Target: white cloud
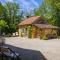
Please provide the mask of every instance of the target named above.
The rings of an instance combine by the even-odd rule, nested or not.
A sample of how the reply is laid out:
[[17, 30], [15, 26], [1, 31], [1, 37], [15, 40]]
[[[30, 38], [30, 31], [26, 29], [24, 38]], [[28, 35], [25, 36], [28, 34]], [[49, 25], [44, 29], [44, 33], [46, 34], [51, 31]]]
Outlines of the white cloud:
[[14, 1], [20, 4], [22, 10], [24, 10], [28, 11], [33, 10], [33, 9], [38, 7], [40, 5], [35, 1], [37, 0], [2, 0], [4, 3], [4, 1], [8, 2], [6, 1], [13, 2]]
[[13, 2], [13, 0], [12, 0], [8, 0], [6, 1]]
[[35, 0], [31, 0], [31, 1], [37, 8], [39, 5]]
[[30, 2], [29, 2], [25, 0], [20, 0], [20, 1], [22, 8], [26, 9], [28, 12], [28, 10], [30, 7]]
[[20, 5], [21, 3], [22, 9], [26, 9], [28, 11], [32, 10], [37, 7], [38, 7], [38, 3], [34, 0], [19, 0]]

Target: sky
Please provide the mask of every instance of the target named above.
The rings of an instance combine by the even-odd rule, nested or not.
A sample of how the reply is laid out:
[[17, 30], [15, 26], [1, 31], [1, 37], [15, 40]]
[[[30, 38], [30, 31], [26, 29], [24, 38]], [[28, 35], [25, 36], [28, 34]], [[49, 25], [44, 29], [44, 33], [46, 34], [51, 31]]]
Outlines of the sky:
[[20, 4], [21, 10], [25, 11], [29, 11], [28, 12], [33, 10], [37, 8], [41, 5], [43, 0], [0, 0], [0, 3], [1, 1], [4, 5], [4, 3], [9, 1], [10, 2], [16, 1], [15, 2]]

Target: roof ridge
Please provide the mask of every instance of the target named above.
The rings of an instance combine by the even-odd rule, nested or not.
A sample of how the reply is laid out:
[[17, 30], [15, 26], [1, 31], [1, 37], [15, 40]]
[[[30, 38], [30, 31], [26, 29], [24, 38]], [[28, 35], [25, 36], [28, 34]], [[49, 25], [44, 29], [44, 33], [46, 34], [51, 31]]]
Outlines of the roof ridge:
[[40, 16], [33, 16], [31, 17], [26, 19], [22, 21], [19, 25], [24, 25], [31, 24], [40, 18], [41, 21], [42, 17]]

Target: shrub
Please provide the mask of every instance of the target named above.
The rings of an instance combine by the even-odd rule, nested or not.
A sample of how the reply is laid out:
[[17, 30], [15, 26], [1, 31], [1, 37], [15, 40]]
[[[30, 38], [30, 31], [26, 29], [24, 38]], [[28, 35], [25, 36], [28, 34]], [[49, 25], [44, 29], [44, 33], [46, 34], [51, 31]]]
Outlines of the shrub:
[[28, 38], [32, 38], [32, 26], [29, 26], [27, 27], [28, 31]]
[[4, 36], [8, 37], [12, 37], [12, 34], [9, 33]]
[[44, 40], [48, 40], [48, 37], [44, 35], [42, 38]]
[[28, 38], [32, 38], [32, 33], [31, 32], [33, 31], [29, 30], [28, 37]]
[[47, 36], [43, 36], [42, 40], [43, 39], [44, 40], [48, 40], [48, 37]]

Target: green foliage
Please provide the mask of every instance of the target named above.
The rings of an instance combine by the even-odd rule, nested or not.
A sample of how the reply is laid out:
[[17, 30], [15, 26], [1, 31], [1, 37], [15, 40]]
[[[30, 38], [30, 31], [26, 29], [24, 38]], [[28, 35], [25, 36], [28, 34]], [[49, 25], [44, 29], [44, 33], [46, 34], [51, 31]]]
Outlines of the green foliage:
[[6, 30], [4, 29], [8, 28], [7, 22], [3, 21], [5, 20], [0, 20], [0, 34], [4, 32], [6, 32]]
[[7, 27], [7, 22], [3, 21], [5, 20], [0, 20], [0, 28], [2, 29], [6, 27]]
[[47, 35], [43, 34], [41, 34], [40, 39], [47, 40], [48, 40], [48, 39]]
[[23, 31], [22, 33], [21, 31], [21, 37], [25, 36], [24, 35]]
[[16, 25], [14, 24], [10, 24], [10, 28], [8, 29], [10, 29], [10, 33], [16, 32]]
[[1, 32], [5, 32], [7, 34], [12, 34], [12, 33], [17, 31], [17, 26], [20, 22], [22, 19], [23, 14], [24, 13], [20, 12], [20, 8], [18, 3], [12, 2], [14, 3], [10, 2], [6, 2], [3, 6], [0, 2], [0, 24]]
[[41, 39], [46, 40], [48, 40], [48, 37], [44, 35]]
[[[60, 23], [58, 23], [60, 18], [60, 1], [59, 0], [56, 1], [56, 0], [44, 0], [44, 1], [39, 9], [37, 9], [37, 11], [36, 11], [35, 15], [40, 15], [40, 16], [44, 16], [48, 20], [49, 23], [59, 26], [60, 25]], [[50, 20], [50, 21], [49, 20]], [[57, 23], [56, 23], [57, 22]], [[59, 25], [58, 25], [59, 24]]]
[[12, 24], [18, 24], [15, 22], [18, 22], [19, 18], [18, 20], [19, 14], [18, 15], [19, 9], [19, 5], [16, 3], [7, 2], [4, 6], [5, 8], [5, 15], [4, 15], [6, 19], [7, 17], [8, 25], [9, 23]]
[[12, 34], [9, 33], [4, 36], [6, 37], [12, 37]]
[[60, 27], [60, 0], [44, 0], [44, 1], [40, 7], [35, 11], [35, 15], [40, 16], [44, 16], [49, 23], [56, 26]]
[[31, 38], [32, 38], [32, 26], [29, 26], [27, 27], [28, 31], [28, 37]]
[[0, 18], [2, 16], [3, 12], [3, 7], [1, 3], [0, 4]]

